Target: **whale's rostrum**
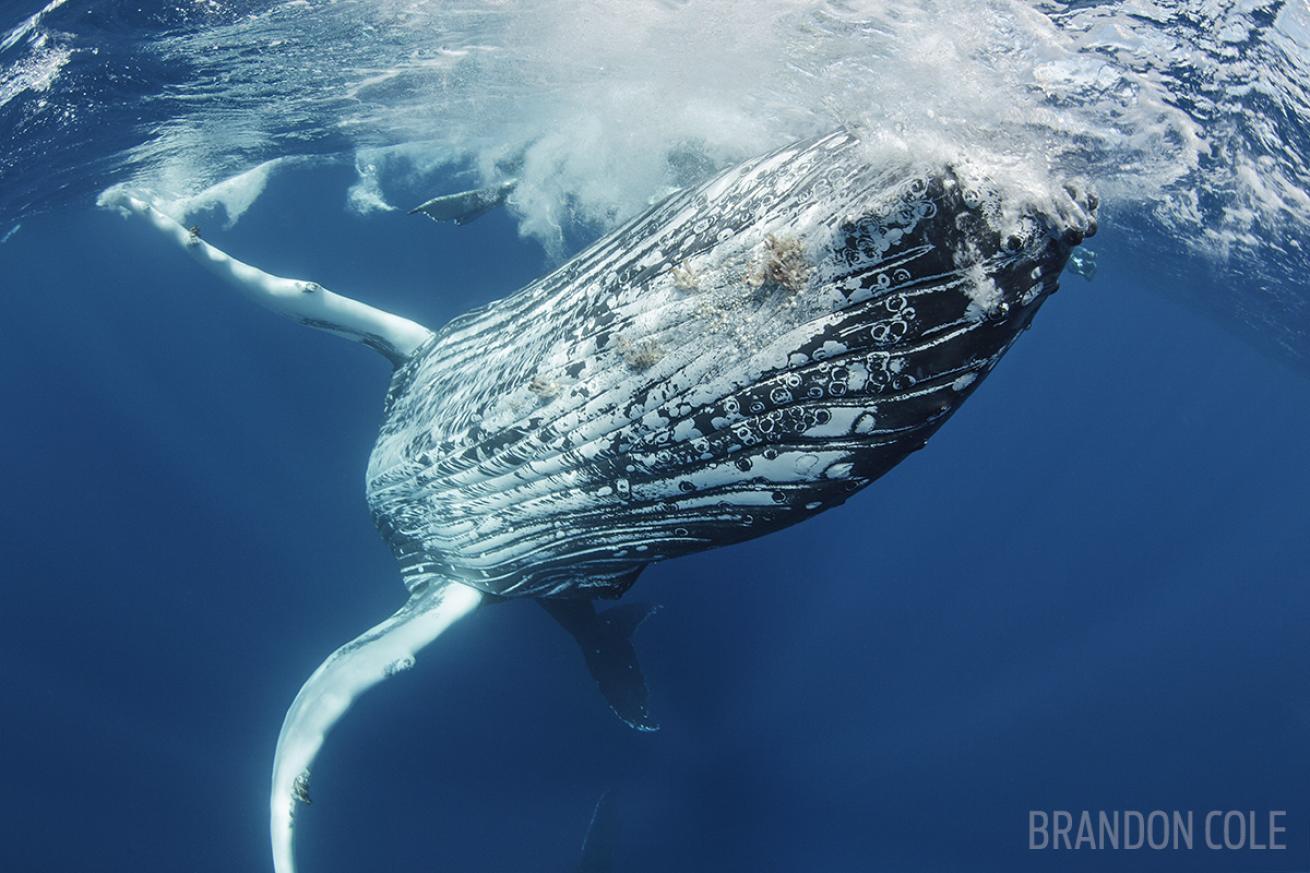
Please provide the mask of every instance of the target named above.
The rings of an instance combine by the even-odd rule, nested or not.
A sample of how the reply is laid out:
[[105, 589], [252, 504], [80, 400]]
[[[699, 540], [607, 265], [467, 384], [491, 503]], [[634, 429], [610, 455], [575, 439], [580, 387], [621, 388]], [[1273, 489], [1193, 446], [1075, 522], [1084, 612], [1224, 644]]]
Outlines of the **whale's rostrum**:
[[[705, 184], [674, 194], [522, 291], [457, 318], [437, 332], [329, 292], [314, 283], [279, 278], [234, 260], [135, 196], [113, 191], [103, 201], [139, 213], [245, 294], [298, 320], [367, 343], [396, 364], [367, 473], [367, 497], [376, 525], [398, 559], [409, 599], [398, 612], [329, 656], [296, 696], [279, 737], [270, 803], [275, 868], [291, 873], [294, 807], [309, 800], [309, 769], [327, 731], [363, 690], [411, 664], [418, 651], [482, 601], [513, 597], [545, 599], [561, 624], [620, 659], [633, 657], [627, 639], [647, 610], [595, 617], [589, 600], [622, 596], [649, 563], [769, 533], [839, 504], [923, 445], [989, 373], [1052, 292], [1073, 248], [1095, 231], [1096, 198], [1077, 185], [1058, 186], [1043, 199], [1008, 196], [950, 165], [873, 162], [856, 135], [841, 131], [792, 145], [725, 170]], [[587, 662], [617, 712], [636, 727], [646, 721], [644, 689], [622, 688], [621, 671], [590, 657]]]

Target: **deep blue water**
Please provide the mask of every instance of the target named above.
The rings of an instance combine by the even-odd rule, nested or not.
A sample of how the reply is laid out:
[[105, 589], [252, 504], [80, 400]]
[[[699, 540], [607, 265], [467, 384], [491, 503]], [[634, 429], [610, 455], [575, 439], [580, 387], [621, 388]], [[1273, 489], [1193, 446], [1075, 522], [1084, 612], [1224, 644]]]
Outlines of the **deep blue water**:
[[[1309, 487], [1310, 381], [1173, 299], [1187, 294], [1123, 252], [1111, 226], [1093, 241], [1102, 269], [1092, 284], [1071, 276], [985, 386], [928, 446], [844, 507], [766, 539], [652, 567], [628, 597], [665, 604], [638, 639], [662, 732], [637, 735], [608, 714], [572, 642], [533, 604], [488, 606], [457, 626], [407, 673], [369, 693], [334, 730], [315, 768], [314, 802], [298, 819], [298, 861], [309, 873], [570, 871], [596, 796], [613, 786], [624, 821], [621, 871], [1287, 871], [1310, 868], [1310, 584]], [[390, 369], [376, 354], [269, 315], [230, 293], [135, 223], [89, 209], [36, 216], [0, 248], [0, 455], [4, 477], [0, 545], [0, 871], [266, 871], [267, 789], [274, 744], [287, 704], [325, 654], [399, 607], [406, 593], [363, 503], [363, 475]], [[503, 214], [459, 230], [397, 215], [359, 219], [341, 209], [344, 168], [282, 175], [234, 230], [204, 224], [206, 238], [273, 272], [303, 276], [432, 325], [516, 288], [548, 267]], [[1028, 809], [1287, 809], [1285, 852], [1029, 852]]]

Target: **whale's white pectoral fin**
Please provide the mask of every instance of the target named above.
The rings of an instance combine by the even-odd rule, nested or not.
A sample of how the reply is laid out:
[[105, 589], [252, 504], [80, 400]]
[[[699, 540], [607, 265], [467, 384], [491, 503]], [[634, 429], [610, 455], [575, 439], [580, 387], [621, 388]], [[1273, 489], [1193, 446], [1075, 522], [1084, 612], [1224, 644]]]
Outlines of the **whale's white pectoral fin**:
[[182, 247], [194, 260], [260, 305], [310, 326], [329, 331], [372, 347], [398, 365], [432, 336], [431, 331], [417, 323], [329, 291], [313, 282], [278, 277], [236, 259], [202, 239], [197, 230], [186, 228], [148, 203], [120, 189], [112, 189], [101, 196], [100, 205], [124, 210], [147, 218], [159, 231]]
[[270, 804], [272, 848], [276, 873], [294, 873], [293, 844], [293, 821], [296, 805], [309, 802], [309, 769], [329, 730], [361, 693], [386, 678], [413, 665], [416, 653], [433, 641], [455, 621], [472, 611], [483, 599], [480, 591], [457, 582], [446, 582], [414, 595], [398, 612], [333, 653], [306, 681], [287, 713], [279, 738], [274, 762]]

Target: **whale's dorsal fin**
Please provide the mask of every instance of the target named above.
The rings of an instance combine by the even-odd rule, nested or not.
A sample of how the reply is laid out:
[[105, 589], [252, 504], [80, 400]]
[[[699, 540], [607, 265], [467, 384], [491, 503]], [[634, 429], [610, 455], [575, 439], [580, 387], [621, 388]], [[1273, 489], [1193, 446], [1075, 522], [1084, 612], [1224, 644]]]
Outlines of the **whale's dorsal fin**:
[[435, 197], [412, 209], [409, 214], [423, 214], [436, 221], [443, 222], [451, 221], [458, 225], [464, 225], [480, 217], [503, 203], [514, 188], [516, 181], [512, 179], [492, 186]]
[[578, 643], [590, 672], [610, 707], [619, 718], [634, 729], [645, 732], [657, 731], [660, 727], [648, 711], [648, 691], [632, 641], [636, 628], [659, 608], [658, 604], [626, 603], [597, 614], [592, 600], [582, 599], [541, 599], [540, 604]]

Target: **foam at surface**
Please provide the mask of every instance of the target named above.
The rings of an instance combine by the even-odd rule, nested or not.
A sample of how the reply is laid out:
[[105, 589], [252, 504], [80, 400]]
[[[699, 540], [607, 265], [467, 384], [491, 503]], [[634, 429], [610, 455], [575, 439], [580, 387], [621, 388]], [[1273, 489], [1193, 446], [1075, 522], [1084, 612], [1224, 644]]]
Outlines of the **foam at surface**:
[[940, 0], [903, 3], [685, 0], [678, 2], [445, 3], [348, 0], [332, 4], [290, 2], [245, 15], [215, 13], [213, 26], [167, 38], [158, 48], [165, 58], [192, 63], [219, 89], [189, 113], [188, 124], [165, 128], [142, 162], [144, 172], [175, 182], [164, 197], [186, 197], [221, 179], [214, 169], [241, 170], [230, 156], [283, 157], [259, 146], [285, 137], [290, 119], [309, 126], [300, 136], [337, 134], [358, 153], [361, 178], [349, 199], [361, 211], [411, 206], [412, 191], [388, 191], [377, 175], [380, 163], [400, 178], [446, 163], [473, 165], [482, 184], [512, 169], [521, 182], [511, 202], [524, 232], [557, 247], [570, 221], [606, 227], [635, 213], [660, 193], [701, 177], [712, 168], [841, 124], [860, 128], [873, 150], [965, 162], [1008, 185], [1041, 190], [1052, 178], [1090, 178], [1111, 206], [1147, 209], [1163, 224], [1226, 245], [1256, 245], [1260, 229], [1310, 221], [1304, 129], [1287, 134], [1252, 94], [1278, 105], [1303, 122], [1307, 114], [1306, 12], [1269, 3], [1157, 3], [1142, 1], [1085, 5]]
[[[296, 155], [349, 156], [360, 176], [343, 201], [360, 213], [409, 207], [433, 194], [434, 167], [462, 168], [471, 188], [513, 174], [520, 182], [509, 203], [522, 231], [562, 255], [570, 227], [601, 231], [634, 214], [670, 189], [699, 180], [713, 169], [838, 125], [859, 129], [875, 160], [891, 155], [950, 161], [1030, 198], [1049, 197], [1065, 179], [1084, 178], [1100, 192], [1108, 221], [1165, 233], [1180, 252], [1239, 262], [1242, 276], [1258, 271], [1274, 305], [1309, 316], [1299, 278], [1310, 265], [1310, 15], [1303, 4], [1265, 0], [1128, 0], [1082, 3], [955, 0], [889, 2], [802, 0], [562, 0], [534, 3], [493, 0], [300, 0], [273, 3], [213, 0], [188, 7], [181, 25], [157, 32], [142, 52], [181, 80], [152, 99], [169, 116], [121, 157], [128, 183], [184, 208], [218, 197], [232, 221], [253, 201], [267, 162]], [[28, 48], [6, 74], [37, 62], [41, 15], [13, 32]], [[247, 171], [256, 173], [221, 189], [210, 187]]]

